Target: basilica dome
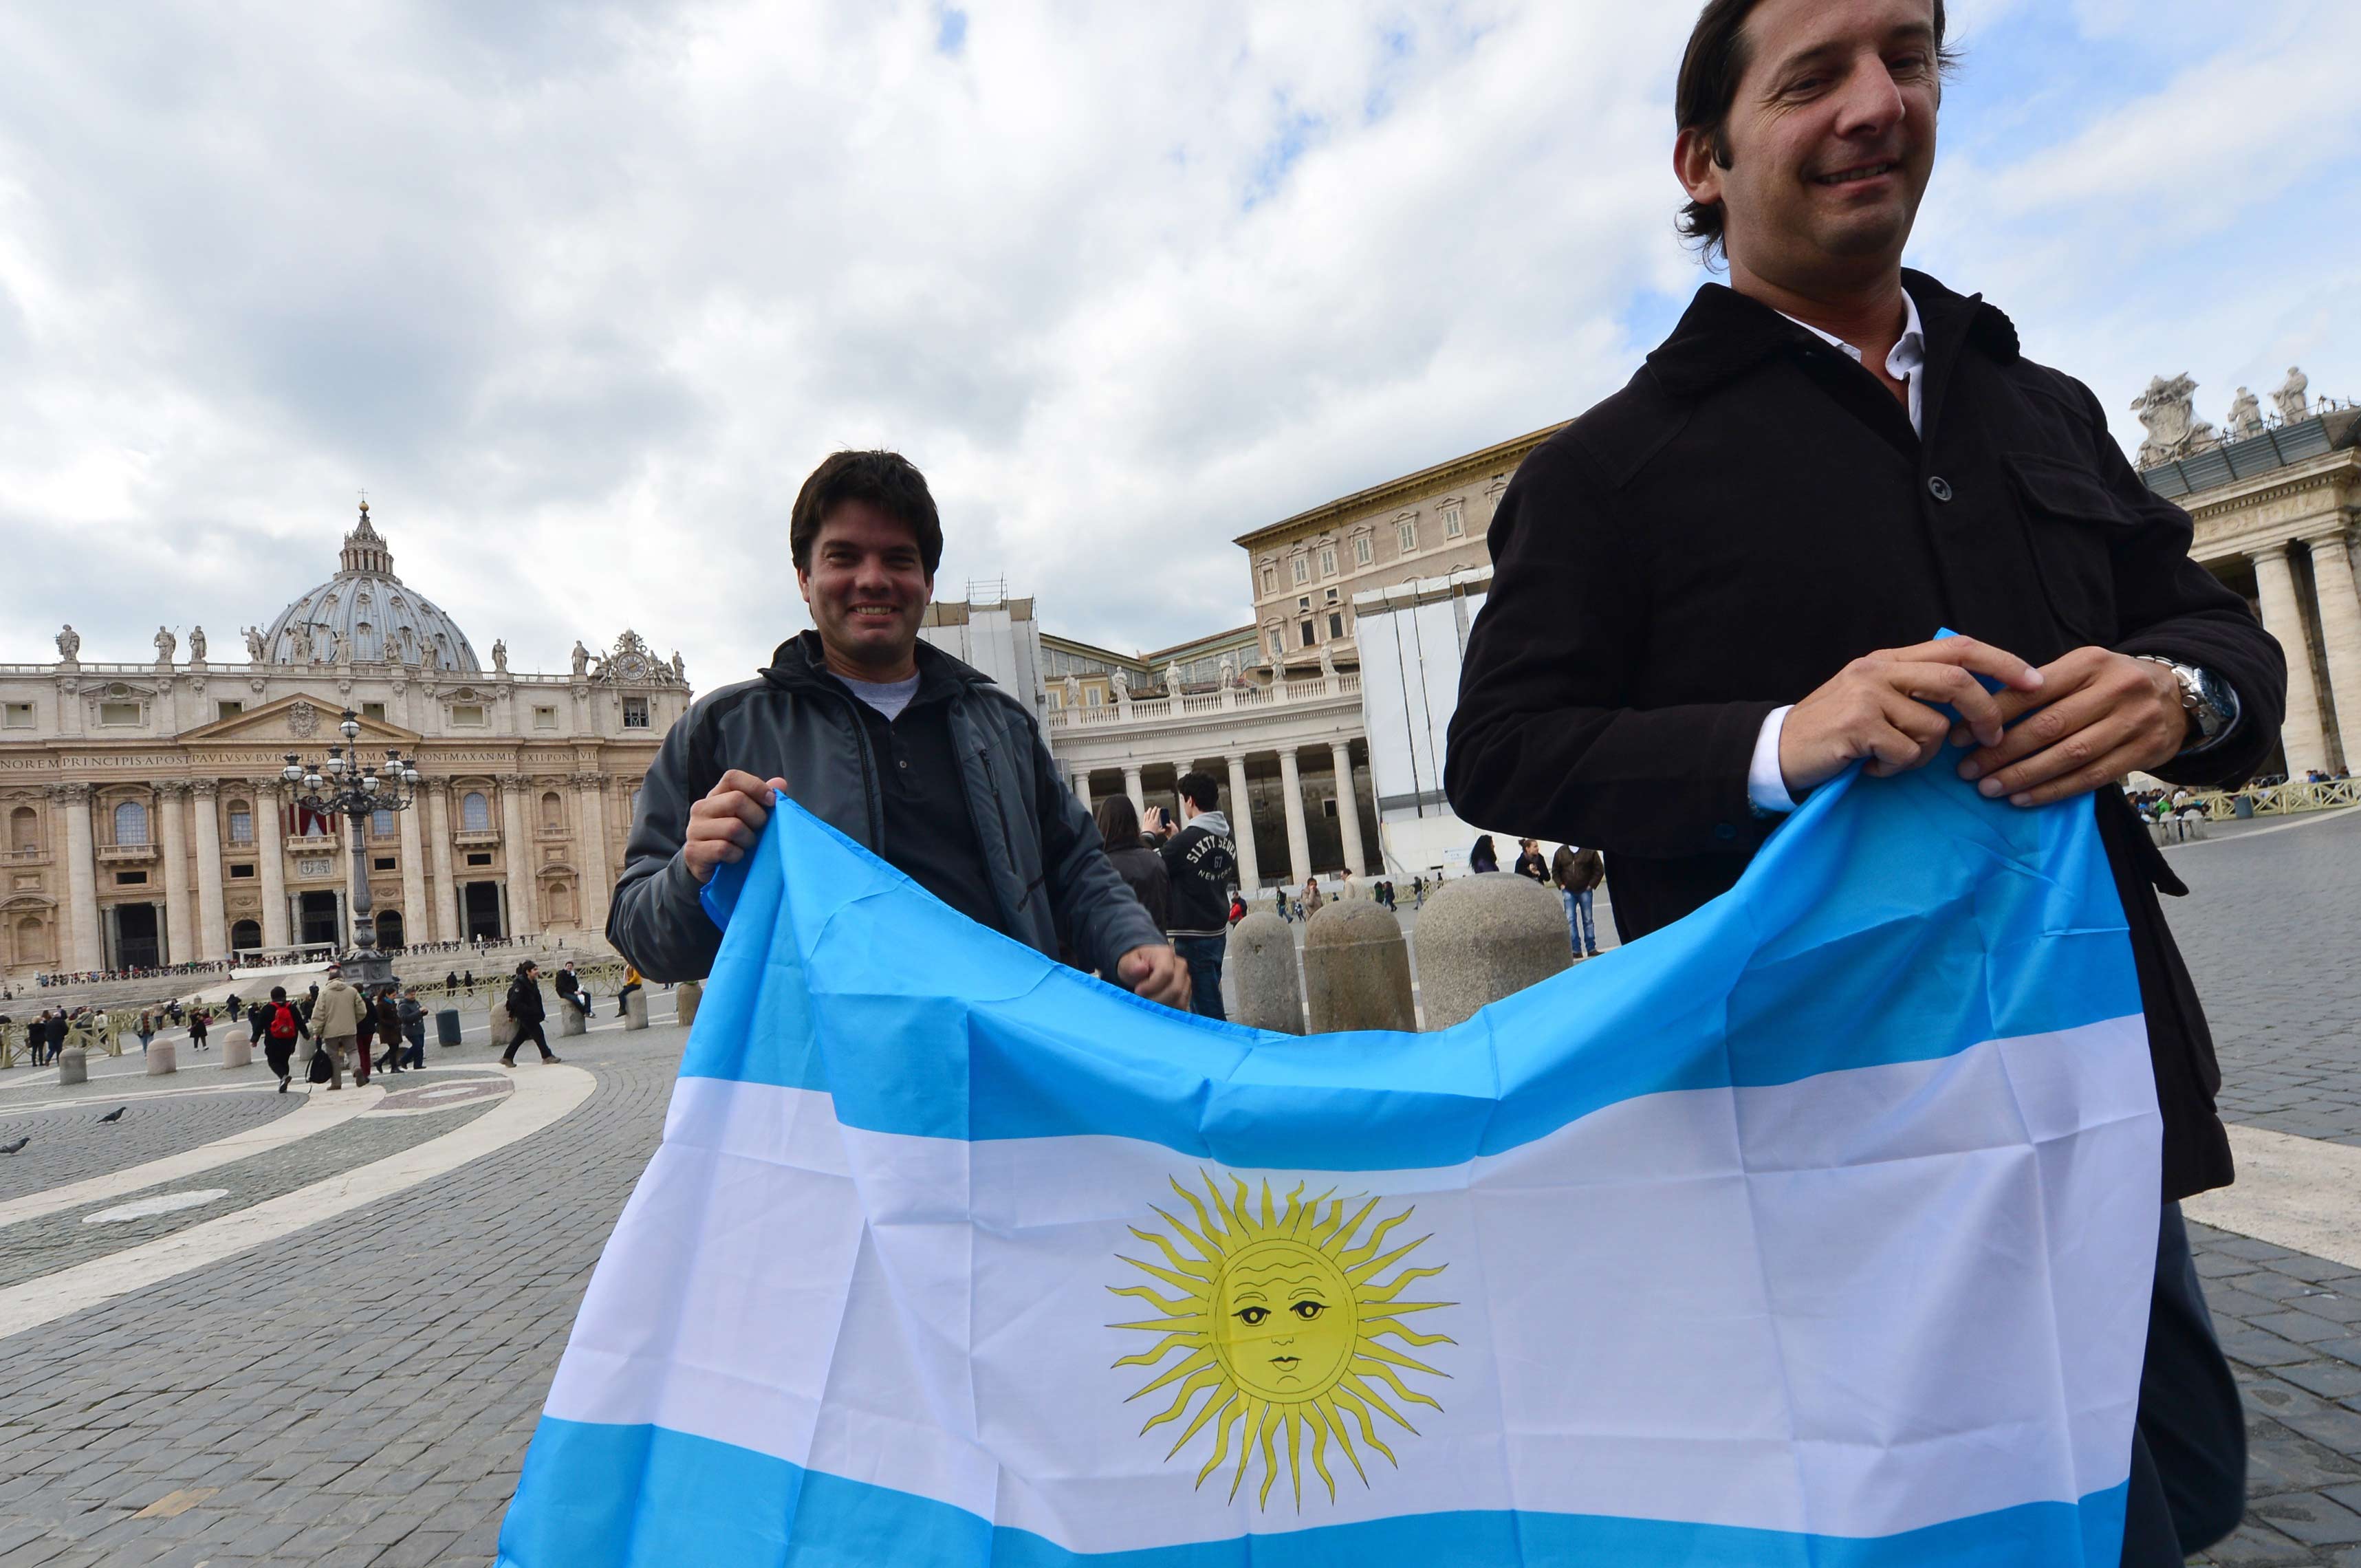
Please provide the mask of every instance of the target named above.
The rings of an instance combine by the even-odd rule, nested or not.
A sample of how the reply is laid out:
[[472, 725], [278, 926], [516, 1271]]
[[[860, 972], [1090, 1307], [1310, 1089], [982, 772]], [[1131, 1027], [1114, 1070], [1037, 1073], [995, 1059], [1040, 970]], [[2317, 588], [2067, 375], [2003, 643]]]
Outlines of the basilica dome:
[[391, 663], [473, 674], [482, 670], [474, 648], [456, 622], [431, 601], [402, 585], [393, 572], [390, 548], [373, 526], [364, 500], [357, 527], [345, 536], [338, 571], [331, 580], [297, 598], [263, 631], [248, 633], [250, 655], [259, 662], [279, 664]]

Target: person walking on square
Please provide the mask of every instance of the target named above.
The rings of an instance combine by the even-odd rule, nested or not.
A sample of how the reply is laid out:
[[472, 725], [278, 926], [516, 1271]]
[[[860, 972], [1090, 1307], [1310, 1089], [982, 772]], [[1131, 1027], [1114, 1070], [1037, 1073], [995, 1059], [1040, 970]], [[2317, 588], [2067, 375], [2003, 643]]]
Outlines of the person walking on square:
[[151, 1042], [158, 1031], [152, 1014], [146, 1011], [141, 1011], [137, 1023], [136, 1032], [140, 1043], [143, 1056], [147, 1055]]
[[1551, 860], [1551, 881], [1560, 893], [1565, 908], [1572, 950], [1576, 957], [1598, 957], [1598, 951], [1593, 914], [1595, 891], [1605, 876], [1603, 859], [1596, 850], [1562, 843]]
[[2189, 557], [2193, 523], [2133, 468], [2088, 387], [2033, 359], [2000, 309], [1900, 264], [1934, 166], [1946, 54], [1940, 0], [1710, 0], [1698, 17], [1675, 82], [1674, 167], [1689, 197], [1682, 227], [1729, 269], [1729, 285], [1708, 282], [1628, 385], [1543, 442], [1514, 473], [1489, 527], [1494, 584], [1469, 632], [1444, 785], [1459, 816], [1599, 848], [1615, 884], [1614, 922], [1627, 942], [1684, 916], [1731, 886], [1784, 815], [1857, 762], [1873, 776], [1941, 765], [2013, 809], [2088, 801], [2128, 925], [2163, 1131], [2157, 1256], [2125, 1514], [2124, 1563], [2175, 1565], [2235, 1529], [2245, 1506], [2244, 1416], [2193, 1264], [2178, 1201], [2234, 1179], [2211, 1034], [2158, 900], [2186, 893], [2117, 783], [2133, 771], [2191, 785], [2235, 786], [2276, 748], [2285, 704], [2286, 659], [2241, 597]]
[[250, 1036], [263, 1042], [266, 1061], [271, 1072], [279, 1079], [279, 1092], [285, 1092], [290, 1085], [291, 1059], [298, 1043], [308, 1032], [299, 1010], [289, 1003], [284, 986], [273, 986], [266, 1003], [257, 1003], [249, 1018]]
[[401, 990], [397, 1010], [399, 1025], [402, 1037], [408, 1043], [407, 1066], [412, 1069], [423, 1069], [424, 1062], [423, 1040], [425, 1014], [412, 989], [405, 985]]
[[[333, 1091], [343, 1089], [346, 1068], [368, 1010], [360, 992], [343, 979], [341, 966], [331, 964], [313, 1005], [308, 1032], [328, 1057], [331, 1073], [328, 1088]], [[357, 1077], [356, 1085], [366, 1081], [365, 1072]]]
[[395, 1073], [402, 1072], [405, 1047], [395, 986], [390, 983], [382, 986], [372, 1004], [376, 1038], [387, 1047], [379, 1065], [381, 1070]]
[[561, 1060], [549, 1047], [544, 1027], [545, 1008], [537, 976], [537, 967], [531, 959], [519, 964], [508, 991], [506, 1003], [514, 1032], [501, 1058], [501, 1066], [513, 1069], [518, 1047], [528, 1039], [535, 1043], [544, 1064], [553, 1064]]
[[208, 1047], [207, 1042], [209, 1024], [207, 1013], [202, 1007], [192, 1010], [189, 1015], [189, 1029], [192, 1050], [204, 1052]]
[[1149, 829], [1162, 839], [1161, 859], [1170, 881], [1169, 914], [1160, 922], [1177, 954], [1188, 965], [1191, 980], [1191, 1010], [1199, 1016], [1226, 1020], [1220, 987], [1227, 932], [1227, 889], [1237, 873], [1236, 842], [1226, 815], [1219, 809], [1219, 788], [1212, 774], [1193, 770], [1181, 775], [1176, 784], [1182, 820], [1176, 826], [1166, 819], [1160, 807], [1151, 812]]

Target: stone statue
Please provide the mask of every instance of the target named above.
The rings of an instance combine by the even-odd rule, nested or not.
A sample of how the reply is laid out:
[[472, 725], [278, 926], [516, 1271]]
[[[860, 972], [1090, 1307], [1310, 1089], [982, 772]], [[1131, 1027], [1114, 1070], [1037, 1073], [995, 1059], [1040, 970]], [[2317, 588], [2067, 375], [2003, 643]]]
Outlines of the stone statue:
[[670, 664], [675, 680], [682, 685], [686, 685], [685, 662], [676, 649], [671, 658]]
[[2264, 426], [2258, 400], [2247, 387], [2240, 386], [2227, 416], [2228, 434], [2235, 439], [2242, 439], [2260, 433]]
[[2273, 395], [2275, 404], [2282, 420], [2290, 424], [2301, 422], [2310, 416], [2308, 398], [2308, 378], [2299, 367], [2290, 366], [2287, 379]]
[[508, 652], [504, 641], [496, 639], [491, 649], [491, 655], [493, 667], [496, 673], [508, 673]]
[[1131, 694], [1127, 672], [1118, 667], [1111, 672], [1111, 681], [1115, 697], [1118, 706], [1127, 706], [1131, 699]]
[[1338, 673], [1331, 643], [1324, 641], [1319, 645], [1319, 665], [1323, 677], [1333, 677]]
[[1224, 654], [1220, 661], [1219, 666], [1221, 685], [1225, 689], [1238, 685], [1238, 669], [1235, 654]]
[[177, 638], [164, 627], [160, 626], [153, 641], [157, 652], [157, 663], [169, 664], [172, 663], [177, 646]]
[[68, 622], [57, 636], [56, 643], [63, 662], [76, 663], [82, 638]]
[[1175, 661], [1166, 666], [1163, 677], [1166, 695], [1176, 699], [1182, 695], [1183, 681], [1180, 666]]
[[1082, 685], [1077, 675], [1070, 672], [1064, 680], [1065, 704], [1069, 709], [1080, 709], [1083, 705], [1083, 700]]
[[291, 637], [292, 661], [298, 664], [309, 664], [313, 660], [314, 643], [312, 630], [308, 623], [298, 623], [291, 629]]
[[572, 650], [572, 674], [578, 679], [588, 675], [591, 655], [578, 638]]
[[258, 663], [265, 660], [268, 652], [266, 640], [260, 629], [249, 626], [243, 632], [250, 661]]
[[191, 662], [202, 663], [206, 661], [207, 640], [201, 627], [193, 627], [190, 638]]
[[2138, 452], [2137, 465], [2144, 469], [2219, 444], [2213, 427], [2195, 416], [2193, 404], [2196, 383], [2185, 373], [2174, 378], [2153, 377], [2146, 391], [2130, 405], [2148, 434]]

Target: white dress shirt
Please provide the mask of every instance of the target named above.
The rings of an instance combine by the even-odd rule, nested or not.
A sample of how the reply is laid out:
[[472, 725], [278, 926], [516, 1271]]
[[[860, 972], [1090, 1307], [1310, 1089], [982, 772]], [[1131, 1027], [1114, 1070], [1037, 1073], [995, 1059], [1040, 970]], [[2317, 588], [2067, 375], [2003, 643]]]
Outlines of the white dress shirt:
[[[1784, 815], [1797, 807], [1785, 786], [1779, 758], [1781, 737], [1791, 706], [1775, 709], [1764, 719], [1752, 754], [1748, 779], [1750, 802], [1764, 815]], [[1923, 325], [1916, 302], [1904, 289], [1905, 313], [1903, 334], [1885, 359], [1886, 375], [1907, 385], [1907, 414], [1915, 431], [1923, 435], [1922, 411], [1926, 347]], [[1863, 358], [1861, 348], [1795, 317], [1786, 317], [1861, 364]]]

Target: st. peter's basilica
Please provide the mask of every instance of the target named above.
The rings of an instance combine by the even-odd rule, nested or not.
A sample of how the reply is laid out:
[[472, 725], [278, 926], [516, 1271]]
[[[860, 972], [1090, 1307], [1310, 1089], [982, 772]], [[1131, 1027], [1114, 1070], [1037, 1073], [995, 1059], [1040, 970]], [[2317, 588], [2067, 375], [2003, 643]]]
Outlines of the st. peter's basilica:
[[487, 669], [467, 635], [442, 610], [394, 574], [392, 553], [363, 505], [333, 578], [296, 598], [228, 658], [214, 659], [202, 628], [181, 639], [160, 627], [146, 663], [86, 662], [71, 625], [60, 631], [55, 663], [0, 664], [0, 969], [20, 982], [37, 974], [147, 967], [345, 941], [351, 889], [346, 822], [292, 806], [280, 779], [288, 751], [322, 755], [348, 708], [360, 721], [355, 753], [368, 761], [396, 748], [425, 775], [416, 810], [377, 812], [365, 846], [379, 945], [601, 930], [641, 779], [691, 696], [678, 655], [663, 660], [628, 630], [603, 655], [577, 643], [566, 673], [511, 673], [499, 641]]

